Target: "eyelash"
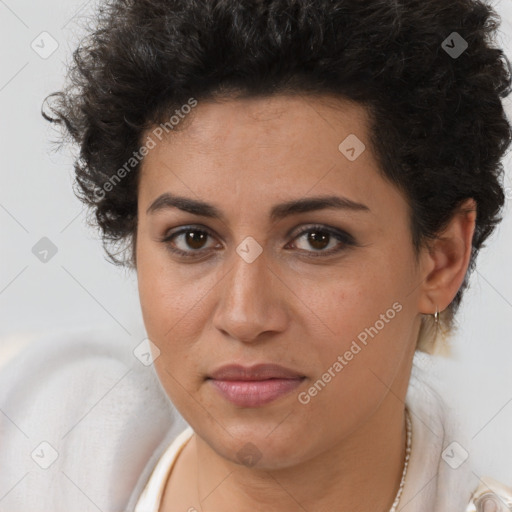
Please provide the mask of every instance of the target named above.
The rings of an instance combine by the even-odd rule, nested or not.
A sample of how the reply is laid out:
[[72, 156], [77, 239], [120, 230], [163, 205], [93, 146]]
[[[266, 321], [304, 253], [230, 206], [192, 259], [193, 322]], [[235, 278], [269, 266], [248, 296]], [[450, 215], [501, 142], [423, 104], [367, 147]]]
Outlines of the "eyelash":
[[[161, 242], [165, 244], [167, 249], [173, 253], [188, 258], [197, 258], [200, 252], [205, 250], [200, 249], [196, 251], [184, 251], [172, 246], [171, 241], [178, 236], [190, 232], [194, 232], [203, 233], [213, 237], [213, 234], [207, 229], [202, 227], [186, 226], [173, 233], [170, 234], [161, 239]], [[337, 239], [346, 248], [352, 247], [357, 245], [353, 237], [346, 232], [320, 225], [311, 225], [301, 231], [294, 236], [293, 241], [308, 233], [314, 232], [327, 234]], [[336, 247], [329, 250], [305, 251], [308, 253], [307, 257], [326, 257], [341, 252], [343, 248]]]

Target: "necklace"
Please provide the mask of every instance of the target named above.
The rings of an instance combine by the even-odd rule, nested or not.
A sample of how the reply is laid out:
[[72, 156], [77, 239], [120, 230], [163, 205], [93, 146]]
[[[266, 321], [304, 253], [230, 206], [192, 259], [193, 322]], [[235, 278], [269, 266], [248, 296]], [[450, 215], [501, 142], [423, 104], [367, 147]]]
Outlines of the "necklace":
[[404, 488], [411, 450], [412, 430], [412, 425], [408, 410], [409, 409], [405, 408], [406, 424], [407, 433], [406, 450], [404, 465], [401, 482], [396, 496], [392, 506], [389, 512], [396, 512]]

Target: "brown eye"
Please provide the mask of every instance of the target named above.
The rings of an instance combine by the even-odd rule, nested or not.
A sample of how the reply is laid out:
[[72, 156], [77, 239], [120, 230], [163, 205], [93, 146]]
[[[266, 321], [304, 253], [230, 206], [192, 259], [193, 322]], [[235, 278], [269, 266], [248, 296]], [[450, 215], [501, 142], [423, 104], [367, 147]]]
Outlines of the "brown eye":
[[[346, 247], [356, 245], [352, 236], [347, 233], [335, 229], [322, 226], [311, 226], [296, 235], [293, 245], [308, 253], [309, 256], [326, 256], [340, 252]], [[297, 244], [296, 240], [304, 240], [304, 244]]]
[[202, 254], [208, 250], [213, 248], [215, 246], [209, 247], [207, 245], [208, 239], [213, 237], [207, 230], [190, 227], [186, 227], [167, 235], [162, 241], [170, 251], [179, 255], [193, 257]]
[[196, 249], [201, 249], [204, 245], [206, 239], [207, 239], [208, 235], [207, 233], [194, 230], [196, 231], [187, 231], [184, 240], [186, 245], [191, 248]]
[[313, 247], [318, 250], [324, 249], [328, 244], [330, 240], [331, 236], [330, 234], [323, 232], [313, 231], [308, 233], [307, 242]]

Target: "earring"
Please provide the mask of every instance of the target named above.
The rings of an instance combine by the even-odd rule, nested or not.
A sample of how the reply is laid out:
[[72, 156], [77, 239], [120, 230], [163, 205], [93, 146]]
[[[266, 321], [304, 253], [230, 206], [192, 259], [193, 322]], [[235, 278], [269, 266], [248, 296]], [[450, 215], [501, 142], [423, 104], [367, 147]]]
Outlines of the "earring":
[[434, 323], [437, 324], [438, 324], [439, 318], [439, 314], [437, 304], [436, 305], [436, 311], [434, 315]]

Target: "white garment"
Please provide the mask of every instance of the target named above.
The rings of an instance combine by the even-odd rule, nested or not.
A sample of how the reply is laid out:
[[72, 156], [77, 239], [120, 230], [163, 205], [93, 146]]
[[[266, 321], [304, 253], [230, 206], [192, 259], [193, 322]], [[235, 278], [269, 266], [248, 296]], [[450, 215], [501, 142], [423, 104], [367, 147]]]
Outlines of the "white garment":
[[[70, 332], [47, 336], [32, 342], [0, 371], [0, 512], [132, 512], [158, 461], [172, 443], [188, 426], [167, 397], [152, 366], [144, 366], [132, 353], [141, 340], [123, 339], [111, 332]], [[470, 450], [456, 424], [450, 421], [440, 399], [425, 381], [425, 377], [415, 366], [407, 397], [413, 423], [413, 446], [407, 480], [399, 509], [403, 512], [463, 512], [478, 479], [472, 472], [471, 457], [459, 469], [453, 470], [440, 457], [441, 451], [453, 440]]]
[[[131, 352], [142, 340], [119, 336], [119, 331], [69, 331], [43, 337], [32, 342], [0, 370], [0, 512], [131, 512], [127, 505], [132, 493], [139, 493], [157, 459], [165, 448], [187, 425], [173, 406], [162, 388], [152, 366], [145, 367]], [[53, 449], [58, 452], [58, 458], [47, 470], [38, 464], [52, 459]], [[43, 440], [54, 448], [44, 445], [31, 455]]]
[[184, 431], [177, 436], [171, 443], [159, 459], [149, 479], [137, 501], [134, 512], [158, 512], [162, 501], [164, 489], [168, 478], [171, 473], [175, 463], [181, 452], [194, 433], [192, 428], [189, 425]]

